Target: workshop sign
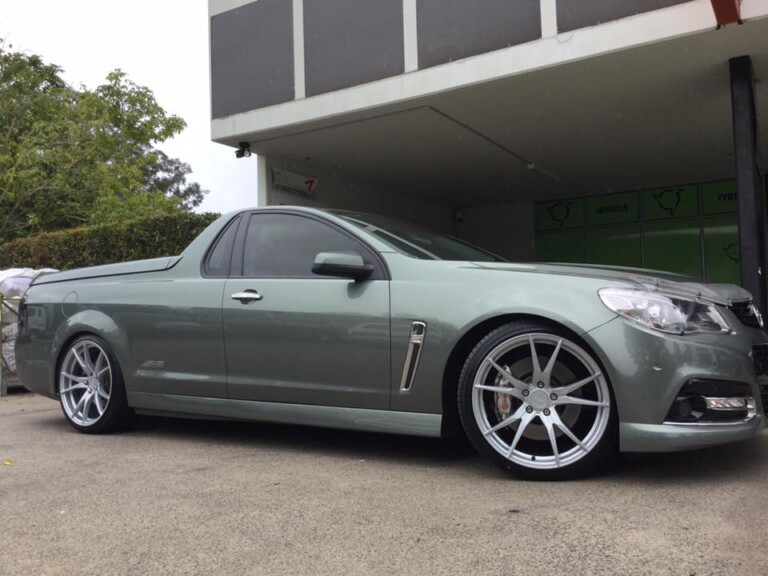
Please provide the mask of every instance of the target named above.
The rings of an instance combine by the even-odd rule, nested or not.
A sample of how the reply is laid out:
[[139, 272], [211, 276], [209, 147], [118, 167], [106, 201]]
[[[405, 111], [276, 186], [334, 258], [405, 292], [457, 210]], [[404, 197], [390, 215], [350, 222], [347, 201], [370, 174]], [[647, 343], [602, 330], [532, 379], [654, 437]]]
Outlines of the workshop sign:
[[272, 170], [272, 186], [273, 190], [307, 199], [312, 199], [316, 197], [316, 192], [318, 188], [318, 179], [314, 177], [274, 168]]
[[605, 225], [635, 222], [639, 221], [639, 205], [637, 193], [633, 192], [590, 197], [588, 200], [588, 223], [591, 225]]

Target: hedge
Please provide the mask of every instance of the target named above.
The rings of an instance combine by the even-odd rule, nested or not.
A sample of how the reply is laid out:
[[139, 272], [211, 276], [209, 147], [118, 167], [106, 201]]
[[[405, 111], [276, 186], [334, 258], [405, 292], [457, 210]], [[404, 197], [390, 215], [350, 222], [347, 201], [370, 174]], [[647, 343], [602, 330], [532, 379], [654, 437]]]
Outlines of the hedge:
[[213, 213], [198, 214], [190, 213], [182, 213], [174, 215], [160, 216], [130, 222], [79, 228], [49, 233], [13, 240], [0, 246], [0, 270], [10, 268], [54, 268], [62, 270], [126, 261], [177, 255], [204, 229], [220, 215]]

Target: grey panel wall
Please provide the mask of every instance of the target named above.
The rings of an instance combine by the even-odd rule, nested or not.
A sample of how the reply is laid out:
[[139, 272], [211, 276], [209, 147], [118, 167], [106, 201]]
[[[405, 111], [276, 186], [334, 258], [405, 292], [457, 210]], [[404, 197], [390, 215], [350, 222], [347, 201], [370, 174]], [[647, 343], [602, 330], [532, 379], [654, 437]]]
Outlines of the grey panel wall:
[[292, 4], [289, 0], [260, 0], [214, 16], [211, 20], [211, 60], [212, 116], [218, 118], [287, 101], [294, 99], [293, 23]]
[[324, 93], [400, 74], [404, 72], [403, 23], [402, 0], [304, 0], [304, 24], [306, 91], [307, 96]]
[[691, 0], [557, 0], [557, 9], [558, 31], [565, 32], [658, 9], [687, 2]]
[[418, 20], [418, 35], [419, 67], [423, 68], [531, 41], [541, 37], [540, 0], [417, 0]]

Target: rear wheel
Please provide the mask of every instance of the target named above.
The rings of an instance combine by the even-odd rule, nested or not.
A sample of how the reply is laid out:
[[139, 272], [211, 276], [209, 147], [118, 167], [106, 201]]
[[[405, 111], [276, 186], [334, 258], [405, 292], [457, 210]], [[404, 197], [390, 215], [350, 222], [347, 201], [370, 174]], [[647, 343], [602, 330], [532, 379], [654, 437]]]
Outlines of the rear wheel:
[[128, 408], [123, 380], [118, 363], [106, 342], [97, 336], [90, 335], [78, 338], [69, 345], [59, 365], [58, 376], [58, 390], [62, 409], [70, 425], [80, 432], [89, 433], [104, 433], [120, 429], [128, 424], [131, 414]]
[[518, 476], [530, 479], [554, 480], [579, 476], [592, 470], [615, 451], [616, 417], [608, 381], [594, 357], [573, 337], [547, 326], [525, 322], [514, 322], [501, 327], [488, 334], [475, 348], [466, 361], [460, 378], [458, 403], [462, 423], [471, 441], [480, 452], [488, 456], [498, 465]]

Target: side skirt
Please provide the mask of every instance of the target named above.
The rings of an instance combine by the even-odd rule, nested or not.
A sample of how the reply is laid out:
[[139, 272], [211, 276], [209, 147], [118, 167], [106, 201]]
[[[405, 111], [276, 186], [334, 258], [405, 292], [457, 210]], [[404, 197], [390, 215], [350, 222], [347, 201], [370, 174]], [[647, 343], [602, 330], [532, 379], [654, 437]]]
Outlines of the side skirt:
[[137, 413], [184, 417], [205, 417], [215, 419], [230, 419], [291, 424], [430, 437], [441, 437], [442, 415], [353, 408], [293, 404], [158, 394], [134, 392], [127, 392], [128, 403]]

